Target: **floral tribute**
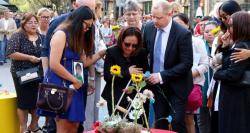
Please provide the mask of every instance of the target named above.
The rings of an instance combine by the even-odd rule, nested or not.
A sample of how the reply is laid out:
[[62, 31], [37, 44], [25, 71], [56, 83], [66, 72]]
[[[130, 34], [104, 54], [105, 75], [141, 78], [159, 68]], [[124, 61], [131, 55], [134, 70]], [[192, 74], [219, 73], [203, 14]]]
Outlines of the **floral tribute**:
[[[146, 85], [146, 83], [145, 78], [149, 77], [151, 73], [147, 72], [144, 74], [131, 74], [131, 78], [128, 82], [119, 100], [115, 106], [114, 105], [114, 87], [115, 77], [120, 76], [121, 78], [121, 67], [117, 65], [115, 65], [110, 68], [110, 72], [113, 76], [112, 81], [111, 91], [112, 101], [112, 115], [106, 118], [105, 118], [103, 122], [96, 122], [94, 125], [95, 132], [100, 133], [139, 133], [141, 132], [142, 126], [138, 124], [137, 125], [137, 121], [140, 117], [144, 117], [143, 121], [144, 120], [146, 124], [148, 130], [146, 131], [149, 131], [149, 127], [148, 122], [143, 104], [147, 100], [154, 101], [154, 96], [152, 92], [146, 88], [143, 92], [142, 90]], [[133, 97], [126, 97], [127, 101], [129, 102], [128, 107], [122, 107], [121, 108], [120, 103], [124, 96], [127, 91], [136, 91], [136, 95]], [[98, 108], [104, 105], [105, 105], [106, 101], [102, 99], [97, 103]], [[118, 110], [124, 113], [123, 117], [115, 113]], [[126, 119], [128, 118], [134, 121], [130, 122]]]

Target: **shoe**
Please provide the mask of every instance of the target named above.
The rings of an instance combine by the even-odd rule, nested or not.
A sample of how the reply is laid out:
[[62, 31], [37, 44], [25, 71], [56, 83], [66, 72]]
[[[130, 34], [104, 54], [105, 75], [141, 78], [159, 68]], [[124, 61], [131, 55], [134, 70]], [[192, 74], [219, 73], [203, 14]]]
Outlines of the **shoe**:
[[30, 133], [43, 133], [42, 129], [39, 127], [35, 128], [37, 129], [31, 130], [30, 129]]
[[4, 66], [4, 62], [0, 62], [1, 67], [3, 64]]

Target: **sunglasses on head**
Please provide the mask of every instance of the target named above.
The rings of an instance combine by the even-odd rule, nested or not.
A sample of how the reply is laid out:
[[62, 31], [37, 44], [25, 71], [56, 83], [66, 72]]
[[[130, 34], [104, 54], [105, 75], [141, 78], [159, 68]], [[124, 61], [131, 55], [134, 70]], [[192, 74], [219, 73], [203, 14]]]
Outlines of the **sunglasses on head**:
[[137, 48], [138, 46], [138, 44], [133, 44], [124, 42], [125, 47], [130, 48], [128, 47]]

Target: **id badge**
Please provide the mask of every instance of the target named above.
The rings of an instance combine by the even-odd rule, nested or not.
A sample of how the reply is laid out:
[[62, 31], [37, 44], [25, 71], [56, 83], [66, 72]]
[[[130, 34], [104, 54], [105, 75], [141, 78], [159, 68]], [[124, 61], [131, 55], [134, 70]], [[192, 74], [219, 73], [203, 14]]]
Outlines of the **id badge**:
[[72, 70], [74, 76], [83, 84], [84, 84], [84, 69], [83, 62], [79, 61], [73, 61], [72, 66], [73, 69]]

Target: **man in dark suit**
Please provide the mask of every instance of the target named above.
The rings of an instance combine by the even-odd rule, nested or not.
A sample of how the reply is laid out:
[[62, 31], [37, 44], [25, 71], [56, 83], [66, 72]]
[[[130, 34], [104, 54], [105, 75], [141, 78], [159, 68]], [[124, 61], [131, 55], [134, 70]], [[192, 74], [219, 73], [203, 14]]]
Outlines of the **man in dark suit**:
[[[151, 72], [152, 72], [151, 76], [148, 78], [148, 82], [154, 85], [152, 89], [155, 95], [155, 102], [154, 106], [155, 112], [155, 119], [158, 120], [161, 118], [165, 118], [169, 115], [173, 116], [172, 126], [174, 131], [181, 133], [185, 133], [186, 131], [184, 119], [185, 113], [185, 108], [188, 96], [193, 86], [192, 75], [191, 70], [193, 59], [192, 45], [192, 41], [191, 33], [187, 30], [172, 20], [172, 16], [171, 5], [166, 1], [159, 1], [153, 5], [152, 9], [152, 13], [153, 21], [146, 24], [143, 35], [145, 46], [149, 54]], [[168, 127], [166, 123], [157, 123], [156, 128], [166, 129]]]

